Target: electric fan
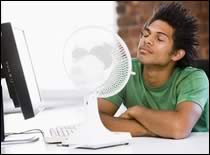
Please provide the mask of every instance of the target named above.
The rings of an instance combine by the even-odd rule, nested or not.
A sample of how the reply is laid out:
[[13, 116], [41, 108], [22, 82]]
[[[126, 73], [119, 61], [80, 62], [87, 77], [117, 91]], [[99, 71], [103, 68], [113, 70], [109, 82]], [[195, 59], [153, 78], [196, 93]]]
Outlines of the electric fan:
[[109, 30], [103, 27], [97, 26], [87, 26], [79, 29], [71, 34], [67, 40], [65, 44], [63, 58], [65, 69], [67, 74], [69, 78], [72, 82], [75, 88], [84, 98], [84, 103], [87, 107], [87, 116], [85, 121], [78, 130], [68, 141], [63, 143], [74, 144], [81, 148], [95, 148], [93, 149], [123, 144], [127, 144], [131, 138], [130, 133], [124, 132], [112, 132], [106, 128], [104, 126], [100, 119], [98, 108], [97, 98], [100, 97], [102, 98], [112, 96], [119, 92], [125, 86], [129, 79], [132, 73], [131, 68], [131, 57], [128, 49], [126, 45], [122, 39], [116, 34]]

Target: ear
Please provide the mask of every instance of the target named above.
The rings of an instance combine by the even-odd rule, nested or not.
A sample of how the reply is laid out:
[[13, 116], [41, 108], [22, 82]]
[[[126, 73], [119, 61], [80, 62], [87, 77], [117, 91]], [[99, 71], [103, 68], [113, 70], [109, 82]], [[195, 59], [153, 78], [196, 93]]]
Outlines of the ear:
[[177, 61], [181, 59], [185, 56], [185, 50], [181, 49], [179, 50], [178, 50], [173, 54], [171, 58], [173, 61]]

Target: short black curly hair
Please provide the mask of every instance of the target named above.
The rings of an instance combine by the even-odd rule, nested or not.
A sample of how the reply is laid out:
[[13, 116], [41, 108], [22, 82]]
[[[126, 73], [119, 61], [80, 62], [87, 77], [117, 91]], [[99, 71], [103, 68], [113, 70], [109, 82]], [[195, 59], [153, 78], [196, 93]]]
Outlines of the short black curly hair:
[[197, 41], [198, 25], [197, 20], [194, 16], [190, 15], [188, 10], [184, 8], [183, 4], [180, 2], [162, 2], [159, 7], [155, 9], [152, 16], [146, 24], [145, 26], [149, 25], [153, 22], [157, 20], [161, 20], [168, 23], [168, 24], [174, 28], [173, 40], [174, 40], [173, 50], [177, 50], [181, 49], [185, 50], [186, 53], [184, 57], [176, 63], [176, 66], [182, 68], [193, 65], [193, 59], [197, 56], [196, 51], [199, 44], [198, 39]]

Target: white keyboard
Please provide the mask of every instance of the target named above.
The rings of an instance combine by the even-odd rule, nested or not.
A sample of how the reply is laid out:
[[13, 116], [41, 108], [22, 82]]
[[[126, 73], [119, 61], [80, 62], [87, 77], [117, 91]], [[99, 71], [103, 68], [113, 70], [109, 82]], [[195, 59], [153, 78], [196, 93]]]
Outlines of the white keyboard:
[[44, 131], [44, 136], [45, 142], [49, 144], [53, 144], [60, 143], [69, 139], [73, 133], [77, 130], [78, 126], [74, 125], [75, 126], [62, 126], [48, 129], [47, 131]]

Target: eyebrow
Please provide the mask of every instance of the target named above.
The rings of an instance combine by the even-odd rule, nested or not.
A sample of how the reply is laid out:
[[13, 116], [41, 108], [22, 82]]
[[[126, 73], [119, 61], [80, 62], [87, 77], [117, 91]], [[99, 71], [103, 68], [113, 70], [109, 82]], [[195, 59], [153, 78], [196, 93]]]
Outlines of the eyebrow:
[[[157, 32], [155, 33], [161, 34], [167, 37], [168, 38], [170, 37], [165, 33], [161, 32]], [[143, 28], [146, 30], [151, 34], [151, 30], [147, 27]]]

